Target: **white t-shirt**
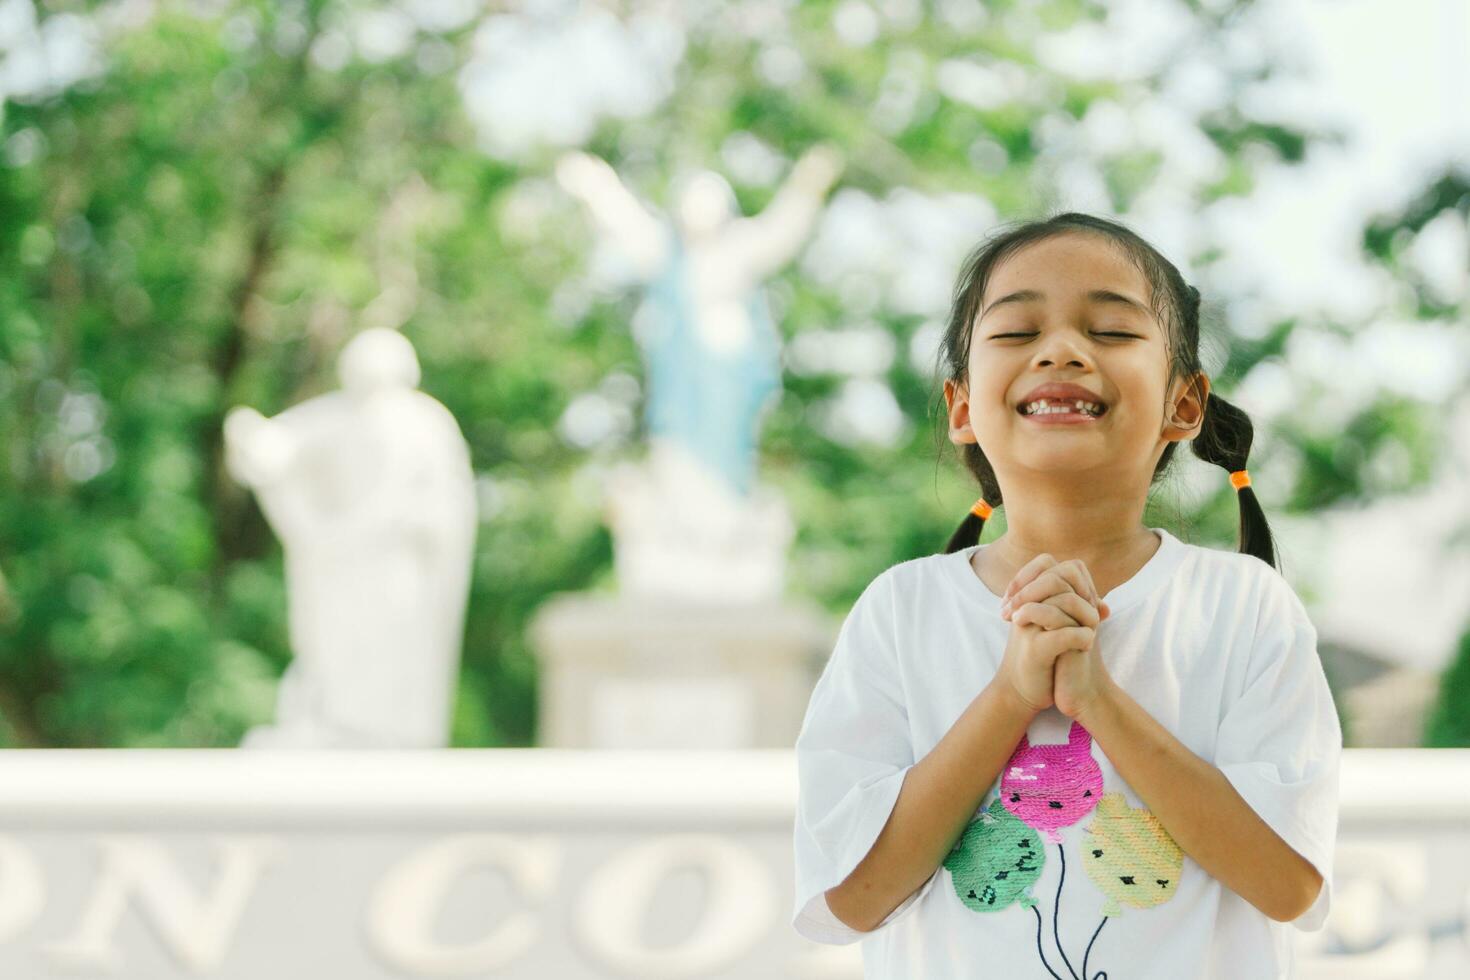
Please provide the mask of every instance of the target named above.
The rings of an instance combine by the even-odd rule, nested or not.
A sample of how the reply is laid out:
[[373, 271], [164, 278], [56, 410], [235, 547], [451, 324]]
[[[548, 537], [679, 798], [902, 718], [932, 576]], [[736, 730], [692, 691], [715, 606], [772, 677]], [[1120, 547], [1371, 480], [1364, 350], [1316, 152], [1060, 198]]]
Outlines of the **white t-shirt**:
[[1105, 595], [1111, 615], [1098, 625], [1096, 643], [1112, 678], [1149, 714], [1200, 757], [1214, 763], [1261, 818], [1322, 874], [1324, 883], [1312, 908], [1289, 924], [1270, 919], [1183, 854], [1083, 728], [1053, 707], [1037, 715], [947, 860], [872, 932], [855, 931], [833, 916], [823, 893], [844, 880], [870, 849], [891, 813], [908, 769], [928, 754], [997, 672], [1012, 625], [1000, 617], [1000, 602], [968, 563], [980, 545], [899, 563], [876, 577], [853, 605], [815, 689], [796, 743], [799, 795], [794, 831], [795, 930], [816, 942], [842, 944], [861, 940], [866, 980], [964, 980], [982, 976], [1092, 979], [1101, 970], [1114, 980], [1264, 980], [1292, 975], [1292, 929], [1319, 930], [1330, 910], [1342, 736], [1336, 711], [1316, 649], [1316, 632], [1296, 594], [1276, 570], [1254, 556], [1184, 543], [1160, 527], [1161, 547], [1134, 576]]

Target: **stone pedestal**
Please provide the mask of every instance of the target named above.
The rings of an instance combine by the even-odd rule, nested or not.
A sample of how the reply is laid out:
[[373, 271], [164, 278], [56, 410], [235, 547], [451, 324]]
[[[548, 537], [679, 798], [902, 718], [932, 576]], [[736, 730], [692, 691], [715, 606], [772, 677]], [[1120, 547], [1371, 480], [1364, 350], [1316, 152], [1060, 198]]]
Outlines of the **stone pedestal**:
[[1439, 693], [1440, 679], [1436, 672], [1401, 666], [1369, 682], [1351, 688], [1344, 696], [1349, 744], [1355, 747], [1390, 748], [1417, 748], [1422, 746], [1428, 717], [1433, 710]]
[[608, 480], [605, 517], [613, 539], [615, 577], [621, 594], [673, 602], [751, 604], [780, 601], [785, 595], [786, 556], [797, 531], [784, 498], [774, 487], [757, 484], [748, 495], [735, 494], [726, 480], [677, 444], [654, 437], [643, 460], [616, 465]]
[[555, 748], [686, 749], [790, 748], [794, 744], [813, 687], [829, 654], [840, 624], [816, 605], [789, 600], [719, 605], [614, 595], [562, 594], [545, 603], [531, 623], [531, 639], [540, 666], [538, 746]]

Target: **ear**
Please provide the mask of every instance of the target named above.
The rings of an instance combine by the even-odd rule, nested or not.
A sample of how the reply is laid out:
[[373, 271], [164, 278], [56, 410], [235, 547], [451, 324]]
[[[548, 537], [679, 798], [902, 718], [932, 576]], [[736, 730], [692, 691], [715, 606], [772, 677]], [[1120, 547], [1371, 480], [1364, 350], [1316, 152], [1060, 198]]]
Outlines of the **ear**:
[[1078, 721], [1073, 721], [1069, 731], [1069, 743], [1071, 747], [1075, 747], [1090, 746], [1092, 740], [1089, 732]]
[[1202, 425], [1210, 387], [1209, 377], [1201, 370], [1191, 377], [1177, 380], [1161, 436], [1166, 441], [1192, 440], [1198, 435]]
[[978, 442], [977, 437], [970, 426], [970, 418], [967, 387], [962, 383], [947, 378], [944, 384], [944, 395], [946, 400], [949, 425], [948, 439], [957, 445]]

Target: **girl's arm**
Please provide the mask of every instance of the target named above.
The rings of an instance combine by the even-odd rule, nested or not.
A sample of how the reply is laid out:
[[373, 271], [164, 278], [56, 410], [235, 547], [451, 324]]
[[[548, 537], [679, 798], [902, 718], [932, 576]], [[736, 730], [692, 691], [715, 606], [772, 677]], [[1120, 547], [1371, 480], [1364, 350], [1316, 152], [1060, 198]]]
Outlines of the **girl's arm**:
[[870, 932], [932, 875], [950, 852], [1037, 713], [1020, 702], [1010, 688], [993, 681], [978, 694], [936, 746], [907, 772], [890, 816], [870, 850], [843, 882], [824, 893], [833, 915], [854, 929]]
[[1117, 684], [1109, 681], [1098, 696], [1075, 717], [1098, 742], [1115, 768], [1179, 846], [1207, 872], [1273, 920], [1289, 923], [1311, 907], [1323, 883], [1320, 873], [1261, 819], [1218, 768], [1196, 754], [1168, 731]]

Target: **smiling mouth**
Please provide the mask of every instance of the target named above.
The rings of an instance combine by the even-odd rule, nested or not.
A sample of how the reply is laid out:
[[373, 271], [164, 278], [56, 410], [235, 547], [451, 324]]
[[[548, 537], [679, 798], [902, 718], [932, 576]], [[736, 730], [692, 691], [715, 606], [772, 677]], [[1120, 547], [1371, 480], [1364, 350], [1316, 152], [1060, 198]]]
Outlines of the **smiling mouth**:
[[[1099, 402], [1095, 411], [1081, 405], [1074, 401], [1041, 399], [1029, 405], [1025, 403], [1017, 406], [1016, 411], [1022, 416], [1040, 421], [1053, 420], [1095, 420], [1108, 412], [1108, 406]], [[1037, 405], [1036, 411], [1030, 410], [1031, 405]]]

